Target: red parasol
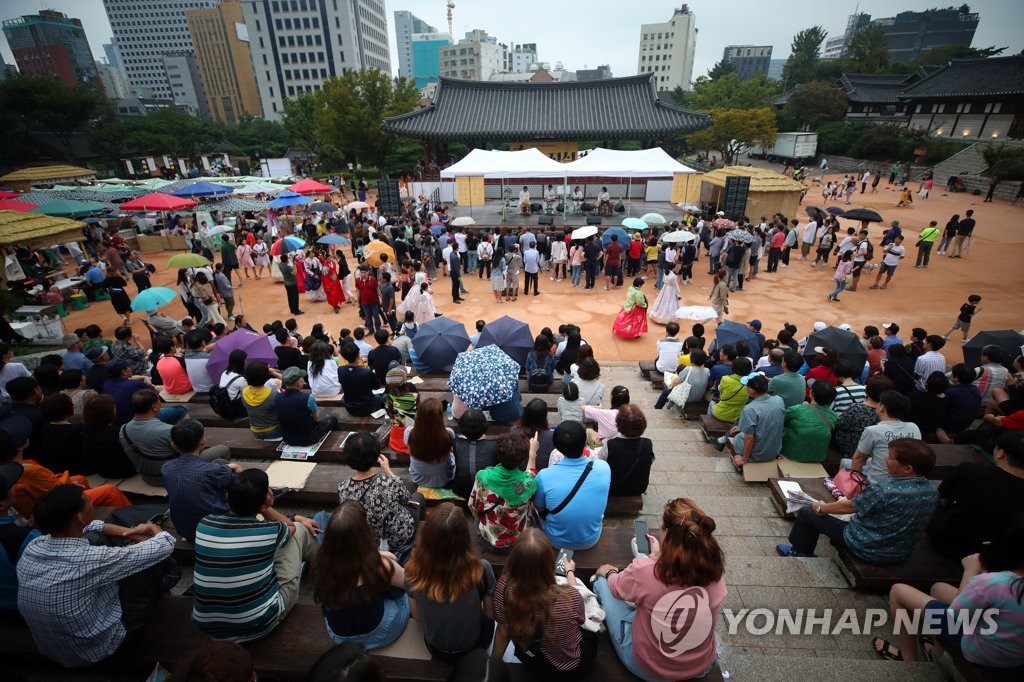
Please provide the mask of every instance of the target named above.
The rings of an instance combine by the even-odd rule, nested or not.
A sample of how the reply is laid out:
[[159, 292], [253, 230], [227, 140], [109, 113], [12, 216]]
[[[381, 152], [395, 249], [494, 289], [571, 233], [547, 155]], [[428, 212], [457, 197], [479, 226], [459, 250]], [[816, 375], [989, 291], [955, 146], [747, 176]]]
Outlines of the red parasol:
[[25, 212], [38, 206], [38, 205], [30, 203], [8, 199], [0, 199], [0, 210], [5, 210], [21, 212]]
[[0, 189], [0, 199], [13, 199], [21, 196], [19, 193], [6, 190]]
[[186, 199], [173, 196], [166, 194], [155, 192], [124, 203], [120, 205], [120, 209], [126, 211], [171, 211], [189, 208], [196, 206], [196, 202]]
[[317, 193], [330, 193], [336, 190], [334, 187], [318, 182], [310, 178], [306, 178], [288, 187], [287, 189], [296, 193], [305, 195]]

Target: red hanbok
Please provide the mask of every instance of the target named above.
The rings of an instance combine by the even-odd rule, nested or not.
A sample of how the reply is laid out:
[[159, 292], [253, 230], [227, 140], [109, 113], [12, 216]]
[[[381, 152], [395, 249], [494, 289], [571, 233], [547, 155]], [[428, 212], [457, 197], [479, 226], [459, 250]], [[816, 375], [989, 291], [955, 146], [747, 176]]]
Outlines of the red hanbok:
[[341, 282], [339, 278], [338, 269], [338, 264], [333, 260], [328, 260], [324, 266], [323, 287], [328, 302], [333, 308], [337, 308], [346, 301]]

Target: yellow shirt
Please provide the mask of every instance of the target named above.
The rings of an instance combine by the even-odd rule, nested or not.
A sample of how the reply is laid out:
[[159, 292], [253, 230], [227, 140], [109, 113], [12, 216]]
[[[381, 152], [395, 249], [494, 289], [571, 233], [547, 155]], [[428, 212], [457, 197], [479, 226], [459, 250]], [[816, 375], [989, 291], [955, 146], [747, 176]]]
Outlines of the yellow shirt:
[[654, 246], [647, 246], [645, 249], [646, 259], [648, 262], [653, 261], [658, 261], [659, 255], [660, 247], [656, 245]]
[[691, 366], [690, 355], [686, 354], [678, 356], [677, 365], [682, 365], [687, 367]]

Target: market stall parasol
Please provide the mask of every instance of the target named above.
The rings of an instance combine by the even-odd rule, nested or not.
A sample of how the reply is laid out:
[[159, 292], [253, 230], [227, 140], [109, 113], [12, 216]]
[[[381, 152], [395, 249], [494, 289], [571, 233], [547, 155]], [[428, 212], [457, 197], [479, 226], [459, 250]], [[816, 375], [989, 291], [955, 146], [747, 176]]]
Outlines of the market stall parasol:
[[280, 194], [266, 205], [273, 209], [309, 204], [313, 203], [313, 199], [294, 192], [287, 191]]
[[23, 212], [27, 212], [37, 207], [38, 205], [10, 199], [0, 199], [0, 210], [5, 210]]
[[193, 207], [197, 205], [195, 201], [157, 192], [155, 192], [137, 198], [120, 205], [120, 210], [128, 212], [141, 211], [174, 211]]
[[32, 212], [61, 217], [73, 218], [105, 215], [110, 212], [110, 207], [101, 203], [62, 199], [42, 204], [32, 209]]
[[204, 197], [225, 196], [233, 193], [233, 188], [225, 185], [218, 184], [200, 181], [188, 185], [170, 193], [173, 196], [186, 198], [191, 197]]
[[321, 194], [335, 192], [335, 187], [321, 183], [310, 178], [307, 178], [287, 187], [289, 191], [300, 194]]

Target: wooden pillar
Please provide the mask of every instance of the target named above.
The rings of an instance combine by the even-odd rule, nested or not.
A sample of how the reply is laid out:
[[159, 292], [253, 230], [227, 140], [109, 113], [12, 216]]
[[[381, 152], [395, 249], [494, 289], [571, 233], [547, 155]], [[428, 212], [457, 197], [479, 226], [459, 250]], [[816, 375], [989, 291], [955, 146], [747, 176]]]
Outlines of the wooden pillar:
[[421, 142], [423, 149], [423, 163], [424, 167], [428, 166], [431, 162], [431, 156], [430, 145], [427, 140], [422, 140]]

